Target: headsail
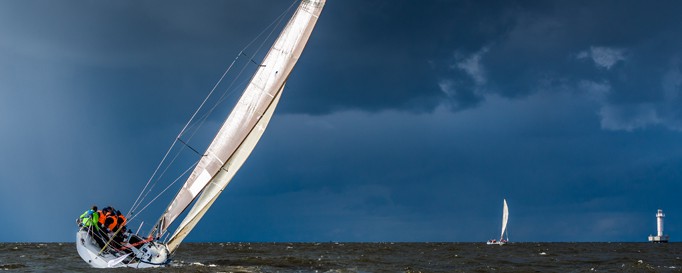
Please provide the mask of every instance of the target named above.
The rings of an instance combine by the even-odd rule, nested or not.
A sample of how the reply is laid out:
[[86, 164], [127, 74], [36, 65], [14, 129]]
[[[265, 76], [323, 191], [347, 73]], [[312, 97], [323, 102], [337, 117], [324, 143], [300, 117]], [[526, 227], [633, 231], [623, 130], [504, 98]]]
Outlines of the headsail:
[[507, 199], [504, 199], [503, 206], [503, 210], [502, 227], [500, 239], [501, 242], [504, 238], [503, 237], [505, 233], [507, 225], [509, 213], [508, 206], [506, 200]]
[[166, 233], [167, 229], [192, 202], [201, 193], [196, 203], [169, 242], [169, 250], [172, 252], [191, 230], [222, 191], [249, 155], [260, 138], [274, 111], [286, 81], [310, 36], [326, 0], [303, 0], [267, 54], [234, 108], [199, 162], [183, 186], [160, 219], [155, 228], [156, 237]]

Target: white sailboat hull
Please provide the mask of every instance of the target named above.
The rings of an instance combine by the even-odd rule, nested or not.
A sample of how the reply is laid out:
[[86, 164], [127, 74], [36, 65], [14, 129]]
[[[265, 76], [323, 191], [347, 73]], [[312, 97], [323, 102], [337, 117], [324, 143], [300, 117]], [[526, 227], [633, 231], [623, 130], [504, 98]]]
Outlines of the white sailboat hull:
[[104, 251], [103, 252], [86, 229], [82, 229], [77, 232], [76, 243], [77, 250], [81, 258], [92, 267], [97, 268], [117, 268], [121, 267], [142, 268], [149, 268], [165, 266], [170, 262], [169, 257], [169, 253], [165, 245], [153, 242], [149, 242], [143, 245], [139, 248], [130, 248], [129, 253], [118, 252], [114, 254]]

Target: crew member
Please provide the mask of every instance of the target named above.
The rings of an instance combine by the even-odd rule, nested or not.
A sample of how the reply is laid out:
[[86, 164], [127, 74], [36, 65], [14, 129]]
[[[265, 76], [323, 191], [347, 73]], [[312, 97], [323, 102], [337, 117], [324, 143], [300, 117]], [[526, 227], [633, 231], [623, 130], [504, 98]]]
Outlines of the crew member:
[[118, 226], [117, 228], [118, 230], [118, 227], [122, 227], [122, 230], [125, 231], [125, 227], [127, 223], [127, 220], [125, 216], [118, 210], [116, 212]]
[[118, 221], [118, 218], [113, 210], [112, 210], [107, 213], [106, 213], [104, 225], [109, 231], [110, 232], [115, 232], [116, 230], [117, 225]]
[[98, 225], [97, 224], [99, 221], [99, 215], [97, 212], [97, 206], [93, 204], [92, 208], [86, 211], [81, 215], [79, 219], [80, 221], [80, 225], [89, 229], [89, 230], [93, 228], [93, 225], [95, 229], [99, 229]]

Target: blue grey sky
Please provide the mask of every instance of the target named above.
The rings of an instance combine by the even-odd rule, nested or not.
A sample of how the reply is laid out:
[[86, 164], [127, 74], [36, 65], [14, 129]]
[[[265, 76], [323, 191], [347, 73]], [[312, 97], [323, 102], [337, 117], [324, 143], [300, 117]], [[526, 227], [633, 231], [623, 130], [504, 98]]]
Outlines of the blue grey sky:
[[[656, 230], [654, 213], [661, 208], [667, 214], [665, 230], [674, 242], [682, 237], [682, 205], [678, 197], [682, 183], [682, 2], [673, 1], [486, 1], [330, 0], [289, 82], [268, 130], [247, 162], [187, 240], [192, 241], [372, 241], [436, 241], [479, 242], [499, 236], [502, 199], [507, 198], [510, 208], [509, 233], [511, 241], [643, 241]], [[71, 242], [75, 237], [75, 218], [93, 204], [115, 206], [126, 213], [184, 123], [246, 43], [288, 7], [291, 1], [256, 0], [242, 1], [72, 1], [27, 0], [0, 2], [0, 216], [0, 241]], [[172, 196], [164, 196], [130, 225], [147, 229], [156, 221]], [[221, 123], [224, 117], [213, 117], [207, 127]]]

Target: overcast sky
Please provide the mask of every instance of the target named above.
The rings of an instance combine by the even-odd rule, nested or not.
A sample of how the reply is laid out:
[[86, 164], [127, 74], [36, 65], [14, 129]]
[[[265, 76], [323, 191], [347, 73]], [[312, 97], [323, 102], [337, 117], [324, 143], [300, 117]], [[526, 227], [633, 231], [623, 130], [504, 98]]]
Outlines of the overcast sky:
[[[503, 197], [510, 204], [509, 236], [512, 241], [642, 241], [656, 231], [655, 210], [666, 212], [666, 231], [674, 242], [682, 238], [682, 75], [682, 3], [675, 1], [488, 1], [329, 0], [287, 86], [270, 126], [248, 161], [189, 237], [187, 241], [436, 241], [479, 242], [499, 236]], [[126, 213], [184, 123], [246, 43], [284, 11], [291, 2], [271, 0], [227, 1], [100, 1], [0, 0], [0, 216], [0, 241], [73, 242], [76, 217], [93, 204], [115, 206]], [[164, 196], [130, 224], [148, 231], [172, 197]], [[213, 117], [208, 124], [220, 124], [225, 117]]]

